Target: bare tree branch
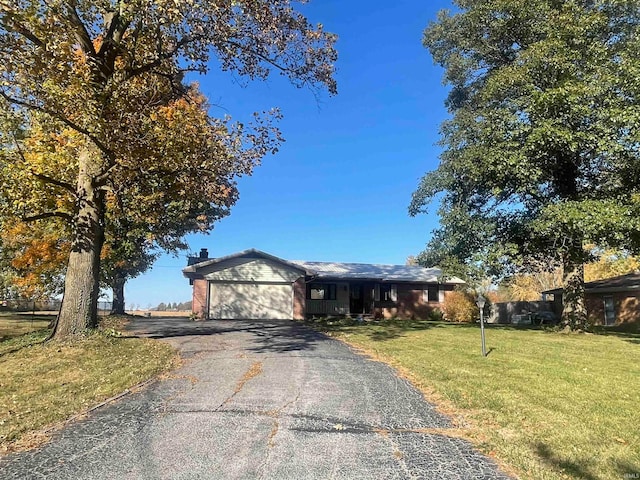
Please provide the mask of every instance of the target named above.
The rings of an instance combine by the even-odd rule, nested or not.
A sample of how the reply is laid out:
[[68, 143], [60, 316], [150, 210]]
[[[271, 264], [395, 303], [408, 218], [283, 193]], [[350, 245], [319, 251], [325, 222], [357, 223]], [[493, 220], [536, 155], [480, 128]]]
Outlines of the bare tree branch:
[[237, 42], [228, 39], [225, 43], [241, 50], [246, 53], [249, 53], [256, 56], [282, 72], [290, 72], [291, 70], [277, 63], [274, 59], [270, 58], [243, 45]]
[[100, 189], [105, 190], [105, 186], [107, 182], [110, 178], [112, 171], [115, 167], [117, 165], [115, 161], [112, 161], [107, 168], [102, 171], [99, 175], [95, 176], [94, 181], [94, 185]]

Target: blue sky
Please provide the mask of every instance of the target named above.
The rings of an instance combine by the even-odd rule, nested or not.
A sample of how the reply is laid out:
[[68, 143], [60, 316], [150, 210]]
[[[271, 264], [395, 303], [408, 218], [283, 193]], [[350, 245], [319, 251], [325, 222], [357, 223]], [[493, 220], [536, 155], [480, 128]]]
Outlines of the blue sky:
[[[274, 73], [266, 82], [243, 82], [229, 74], [213, 70], [208, 75], [195, 78], [212, 104], [211, 115], [230, 114], [235, 120], [249, 122], [253, 112], [279, 107], [284, 116], [279, 126], [286, 140], [278, 154], [266, 158], [252, 175], [239, 180], [240, 197], [230, 216], [219, 222], [209, 235], [191, 235], [187, 239], [192, 253], [208, 247], [210, 256], [223, 256], [252, 247], [287, 259], [400, 264], [423, 249], [437, 223], [436, 213], [410, 218], [407, 211], [411, 196], [424, 172], [437, 168], [439, 128], [447, 113], [443, 104], [446, 94], [441, 72], [421, 43], [422, 32], [440, 9], [452, 7], [449, 1], [399, 0], [392, 2], [313, 0], [300, 8], [313, 23], [322, 23], [326, 30], [338, 34], [338, 96], [321, 95], [319, 99], [309, 90], [296, 88]], [[162, 303], [190, 301], [191, 289], [180, 271], [186, 264], [186, 253], [176, 257], [163, 255], [149, 272], [126, 283], [125, 294], [127, 307], [134, 304], [144, 308]]]

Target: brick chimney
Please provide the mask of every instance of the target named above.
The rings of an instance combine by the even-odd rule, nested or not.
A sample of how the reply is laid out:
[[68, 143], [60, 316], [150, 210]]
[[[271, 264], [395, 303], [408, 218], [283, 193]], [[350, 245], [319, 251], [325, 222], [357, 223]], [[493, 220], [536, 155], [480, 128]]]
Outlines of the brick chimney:
[[202, 248], [200, 251], [198, 256], [188, 256], [187, 258], [188, 262], [188, 266], [196, 264], [205, 261], [210, 258], [208, 256], [208, 251], [206, 248]]

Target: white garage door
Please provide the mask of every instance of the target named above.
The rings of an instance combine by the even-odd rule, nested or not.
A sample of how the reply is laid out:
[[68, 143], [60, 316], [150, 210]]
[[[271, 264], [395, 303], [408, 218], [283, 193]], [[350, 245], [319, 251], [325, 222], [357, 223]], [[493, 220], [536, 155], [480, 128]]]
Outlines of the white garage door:
[[228, 319], [291, 319], [293, 315], [293, 288], [291, 284], [230, 283], [210, 283], [210, 303], [209, 318]]

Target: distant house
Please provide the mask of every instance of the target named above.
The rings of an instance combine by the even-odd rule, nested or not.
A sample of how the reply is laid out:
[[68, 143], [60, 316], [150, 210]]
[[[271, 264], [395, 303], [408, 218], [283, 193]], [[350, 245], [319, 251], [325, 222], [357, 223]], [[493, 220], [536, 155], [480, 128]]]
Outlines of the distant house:
[[[585, 283], [585, 303], [589, 319], [596, 325], [618, 325], [628, 323], [640, 322], [640, 271], [628, 274], [591, 282]], [[542, 292], [544, 296], [554, 294], [554, 309], [557, 313], [562, 311], [562, 288]]]
[[208, 258], [208, 250], [202, 249], [200, 256], [189, 258], [189, 265], [182, 271], [193, 286], [192, 311], [201, 318], [214, 319], [272, 319], [276, 318], [299, 319], [314, 316], [345, 315], [384, 318], [394, 317], [407, 318], [426, 318], [433, 309], [440, 306], [446, 294], [464, 282], [456, 278], [440, 283], [441, 270], [417, 266], [295, 261], [285, 260], [254, 249], [219, 258]]

